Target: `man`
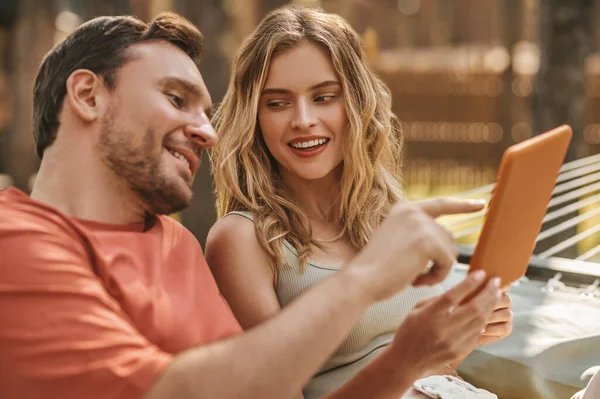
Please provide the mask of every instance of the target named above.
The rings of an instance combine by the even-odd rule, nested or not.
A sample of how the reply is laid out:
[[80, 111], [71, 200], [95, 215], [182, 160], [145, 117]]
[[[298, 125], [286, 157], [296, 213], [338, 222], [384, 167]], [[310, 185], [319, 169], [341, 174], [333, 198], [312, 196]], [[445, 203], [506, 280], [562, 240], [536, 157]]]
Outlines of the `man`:
[[[433, 220], [441, 214], [480, 210], [480, 204], [447, 200], [397, 205], [378, 231], [370, 244], [344, 269], [303, 296], [270, 321], [244, 334], [217, 289], [195, 238], [177, 222], [164, 216], [188, 206], [202, 150], [214, 145], [216, 138], [207, 115], [212, 103], [198, 69], [202, 36], [188, 21], [167, 12], [147, 25], [131, 17], [100, 17], [81, 26], [44, 58], [34, 88], [34, 137], [42, 163], [30, 197], [13, 188], [0, 193], [0, 395], [3, 399], [54, 398], [286, 398], [298, 391], [337, 346], [366, 307], [393, 294], [412, 283], [431, 284], [443, 280], [458, 255], [451, 236]], [[393, 344], [381, 357], [330, 397], [400, 397], [422, 373], [457, 359], [477, 340], [500, 295], [497, 279], [483, 284], [484, 275], [476, 273], [443, 296], [418, 306], [401, 326]], [[465, 298], [480, 290], [474, 300], [463, 304]], [[430, 259], [434, 267], [423, 269]]]

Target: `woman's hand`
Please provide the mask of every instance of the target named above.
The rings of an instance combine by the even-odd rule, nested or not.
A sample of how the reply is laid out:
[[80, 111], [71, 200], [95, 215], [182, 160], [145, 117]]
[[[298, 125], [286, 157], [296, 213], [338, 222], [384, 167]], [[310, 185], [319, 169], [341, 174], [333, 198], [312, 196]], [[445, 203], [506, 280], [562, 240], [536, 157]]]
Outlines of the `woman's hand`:
[[503, 293], [494, 306], [494, 310], [488, 319], [484, 328], [480, 334], [476, 342], [461, 355], [455, 359], [456, 360], [449, 365], [456, 369], [459, 365], [473, 350], [477, 346], [485, 345], [497, 341], [506, 337], [512, 332], [513, 324], [513, 314], [511, 310], [512, 304], [511, 298], [506, 292], [509, 288], [506, 287], [502, 289]]
[[513, 327], [513, 312], [511, 311], [512, 301], [508, 293], [504, 292], [496, 304], [493, 312], [488, 320], [484, 330], [479, 337], [477, 341], [477, 346], [485, 345], [490, 343], [495, 342], [508, 336], [511, 334]]
[[395, 358], [402, 364], [406, 373], [407, 367], [413, 373], [420, 375], [426, 375], [442, 366], [454, 363], [475, 345], [498, 303], [502, 295], [497, 278], [491, 279], [482, 290], [482, 286], [486, 273], [479, 271], [469, 275], [465, 280], [443, 294], [437, 297], [419, 303], [409, 314], [398, 330], [389, 350], [395, 354]]

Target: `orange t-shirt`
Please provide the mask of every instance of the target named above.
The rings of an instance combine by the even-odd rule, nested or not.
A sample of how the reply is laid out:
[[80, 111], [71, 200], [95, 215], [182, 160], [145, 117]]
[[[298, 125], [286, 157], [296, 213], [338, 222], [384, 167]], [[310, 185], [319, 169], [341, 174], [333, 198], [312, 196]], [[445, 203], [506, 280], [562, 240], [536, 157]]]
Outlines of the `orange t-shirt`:
[[205, 261], [199, 244], [190, 232], [171, 218], [158, 216], [146, 230], [144, 225], [112, 225], [75, 219], [32, 199], [17, 189], [11, 188], [0, 193], [0, 399], [78, 399], [92, 397], [96, 399], [129, 399], [142, 397], [177, 352], [239, 333], [241, 328], [220, 293]]

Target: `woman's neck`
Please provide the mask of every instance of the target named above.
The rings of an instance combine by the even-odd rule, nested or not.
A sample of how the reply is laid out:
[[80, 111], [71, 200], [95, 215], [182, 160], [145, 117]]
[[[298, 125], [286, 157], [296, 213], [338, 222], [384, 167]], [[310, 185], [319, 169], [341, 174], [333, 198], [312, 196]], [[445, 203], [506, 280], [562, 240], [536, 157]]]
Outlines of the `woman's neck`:
[[290, 193], [294, 202], [307, 216], [311, 220], [321, 222], [337, 223], [339, 219], [339, 200], [341, 173], [341, 165], [321, 179], [309, 180], [285, 172], [281, 173], [283, 181]]

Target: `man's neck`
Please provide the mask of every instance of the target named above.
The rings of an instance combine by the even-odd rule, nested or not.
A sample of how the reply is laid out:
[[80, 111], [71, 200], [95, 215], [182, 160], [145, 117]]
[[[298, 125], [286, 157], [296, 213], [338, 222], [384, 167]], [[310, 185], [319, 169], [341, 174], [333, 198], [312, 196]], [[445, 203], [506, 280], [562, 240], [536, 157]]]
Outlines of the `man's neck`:
[[127, 224], [144, 222], [146, 214], [142, 204], [132, 191], [100, 160], [84, 151], [77, 154], [60, 154], [60, 150], [52, 148], [46, 150], [31, 194], [31, 198], [52, 206], [72, 217], [104, 223], [119, 224]]

